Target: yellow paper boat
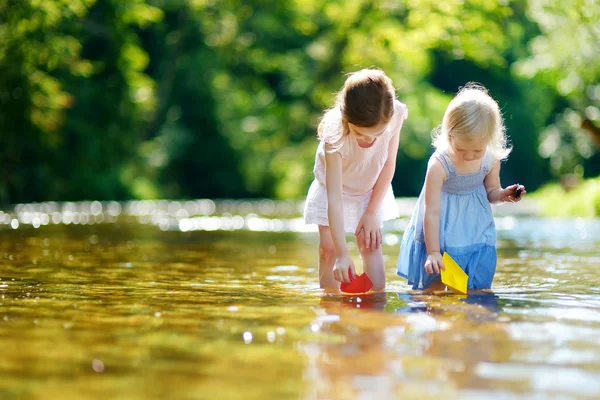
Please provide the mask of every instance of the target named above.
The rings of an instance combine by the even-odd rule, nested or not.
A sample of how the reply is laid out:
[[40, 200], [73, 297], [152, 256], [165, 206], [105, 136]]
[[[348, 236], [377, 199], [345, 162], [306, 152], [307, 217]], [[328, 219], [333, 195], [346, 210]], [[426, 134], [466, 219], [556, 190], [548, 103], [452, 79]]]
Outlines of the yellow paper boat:
[[467, 294], [467, 288], [468, 276], [463, 270], [451, 257], [446, 251], [442, 257], [442, 261], [445, 267], [445, 272], [443, 269], [441, 272], [441, 277], [442, 283], [449, 287], [455, 294]]

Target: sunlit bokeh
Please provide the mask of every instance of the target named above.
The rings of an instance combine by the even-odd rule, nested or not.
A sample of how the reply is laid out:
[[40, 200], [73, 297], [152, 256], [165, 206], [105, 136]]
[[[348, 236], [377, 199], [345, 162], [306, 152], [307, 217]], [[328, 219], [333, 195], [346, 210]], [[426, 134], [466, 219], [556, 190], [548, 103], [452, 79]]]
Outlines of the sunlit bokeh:
[[[325, 295], [318, 287], [317, 260], [318, 234], [303, 227], [297, 212], [302, 203], [202, 201], [101, 202], [23, 204], [3, 211], [0, 247], [0, 345], [2, 349], [1, 373], [16, 379], [0, 381], [0, 391], [32, 397], [74, 398], [105, 396], [111, 398], [148, 398], [177, 388], [193, 398], [359, 398], [372, 396], [434, 399], [440, 396], [462, 398], [593, 398], [599, 396], [600, 277], [597, 272], [600, 223], [597, 219], [545, 219], [530, 215], [497, 215], [499, 261], [492, 293], [457, 296], [423, 296], [409, 290], [405, 282], [394, 273], [405, 216], [385, 228], [383, 247], [387, 276], [386, 293], [358, 296]], [[244, 385], [230, 385], [231, 379]]]
[[[511, 399], [599, 399], [600, 395], [600, 33], [600, 6], [597, 0], [289, 0], [285, 1], [231, 0], [21, 0], [0, 2], [0, 399]], [[431, 138], [455, 92], [472, 80], [484, 85], [500, 106], [513, 150], [500, 171], [503, 186], [521, 182], [529, 192], [522, 202], [493, 207], [498, 238], [498, 265], [492, 290], [458, 297], [448, 293], [426, 295], [411, 291], [396, 273], [396, 258], [432, 153]], [[401, 217], [383, 224], [382, 246], [387, 280], [385, 292], [354, 296], [323, 292], [318, 285], [318, 228], [304, 223], [302, 215], [307, 188], [312, 180], [319, 119], [333, 104], [347, 73], [366, 67], [380, 68], [393, 80], [397, 98], [408, 106], [409, 116], [402, 127], [393, 187]], [[363, 270], [353, 234], [346, 241], [359, 273]]]

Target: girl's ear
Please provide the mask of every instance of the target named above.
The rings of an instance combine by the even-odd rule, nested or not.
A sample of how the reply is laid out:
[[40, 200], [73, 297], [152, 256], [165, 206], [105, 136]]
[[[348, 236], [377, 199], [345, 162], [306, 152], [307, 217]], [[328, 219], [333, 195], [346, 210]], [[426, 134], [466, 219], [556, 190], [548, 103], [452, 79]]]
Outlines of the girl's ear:
[[348, 135], [350, 133], [350, 129], [349, 124], [346, 118], [342, 117], [342, 128], [343, 126], [344, 135]]

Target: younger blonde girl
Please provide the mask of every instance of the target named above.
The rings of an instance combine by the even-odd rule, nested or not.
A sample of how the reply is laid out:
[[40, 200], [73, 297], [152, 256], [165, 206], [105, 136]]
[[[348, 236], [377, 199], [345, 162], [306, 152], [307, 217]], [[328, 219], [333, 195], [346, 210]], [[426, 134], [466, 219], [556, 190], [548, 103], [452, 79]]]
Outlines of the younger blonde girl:
[[490, 203], [517, 202], [525, 191], [523, 186], [515, 184], [502, 189], [499, 176], [501, 161], [507, 157], [511, 150], [507, 143], [503, 121], [498, 105], [483, 87], [475, 84], [469, 84], [459, 92], [449, 105], [444, 115], [441, 127], [433, 135], [433, 145], [436, 149], [429, 161], [424, 186], [408, 226], [403, 236], [398, 264], [398, 274], [407, 279], [413, 289], [444, 290], [445, 286], [440, 282], [440, 270], [444, 269], [442, 254], [446, 251], [469, 275], [468, 289], [487, 289], [491, 287], [496, 268], [496, 233]]

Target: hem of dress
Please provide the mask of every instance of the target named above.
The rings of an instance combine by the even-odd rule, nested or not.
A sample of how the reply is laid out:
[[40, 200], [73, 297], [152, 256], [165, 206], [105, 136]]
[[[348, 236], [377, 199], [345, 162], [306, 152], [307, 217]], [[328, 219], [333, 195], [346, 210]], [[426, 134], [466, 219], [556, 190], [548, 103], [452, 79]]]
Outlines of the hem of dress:
[[[397, 271], [396, 274], [401, 277], [407, 280], [407, 285], [411, 286], [412, 290], [425, 290], [432, 286], [431, 285], [437, 281], [437, 279], [433, 279], [428, 285], [421, 285], [421, 287], [420, 287], [413, 282], [410, 281], [407, 275]], [[440, 277], [441, 280], [441, 277], [439, 274], [435, 277]]]
[[[485, 247], [496, 247], [495, 243], [481, 242], [462, 246], [446, 246], [441, 249], [441, 254], [448, 252], [452, 256], [459, 256], [471, 254], [479, 251]], [[416, 239], [415, 238], [414, 242], [426, 248], [426, 242]]]
[[[316, 178], [311, 185], [308, 192], [303, 214], [304, 225], [312, 225], [329, 226], [327, 211], [328, 206], [325, 187]], [[354, 233], [359, 222], [368, 206], [368, 202], [373, 191], [371, 190], [365, 193], [368, 197], [363, 199], [344, 200], [342, 211], [344, 219], [344, 231], [347, 233]], [[392, 187], [390, 185], [377, 214], [380, 220], [380, 228], [383, 228], [383, 223], [387, 221], [394, 220], [400, 216], [394, 196]]]
[[[329, 227], [329, 225], [328, 220], [319, 219], [319, 218], [310, 217], [309, 219], [305, 218], [304, 220], [304, 224], [307, 225], [315, 225]], [[390, 217], [382, 220], [380, 226], [380, 228], [383, 232], [383, 222], [384, 222], [397, 219], [400, 216], [393, 216], [395, 217]], [[347, 229], [345, 226], [344, 229], [345, 233], [352, 233], [352, 234], [356, 231], [353, 229]]]
[[[430, 275], [423, 272], [419, 273], [415, 269], [411, 270], [410, 267], [407, 275], [397, 269], [396, 274], [401, 277], [407, 280], [407, 284], [411, 286], [413, 290], [423, 290], [427, 289], [436, 282], [441, 279], [441, 274]], [[453, 248], [447, 248], [442, 251], [447, 252], [452, 256], [456, 258], [456, 261], [460, 264], [460, 258], [476, 253], [489, 250], [493, 251], [494, 255], [496, 254], [496, 246], [485, 243], [475, 243], [477, 244]], [[468, 290], [482, 290], [491, 289], [493, 285], [493, 280], [496, 268], [496, 258], [493, 262], [494, 266], [490, 274], [481, 276], [477, 271], [473, 272], [469, 272]], [[416, 239], [413, 244], [423, 249], [424, 244]], [[398, 263], [396, 268], [400, 268], [400, 263]], [[476, 282], [470, 280], [477, 278]], [[415, 279], [415, 273], [418, 279]], [[472, 277], [472, 273], [476, 274]], [[420, 268], [418, 266], [414, 268]]]

